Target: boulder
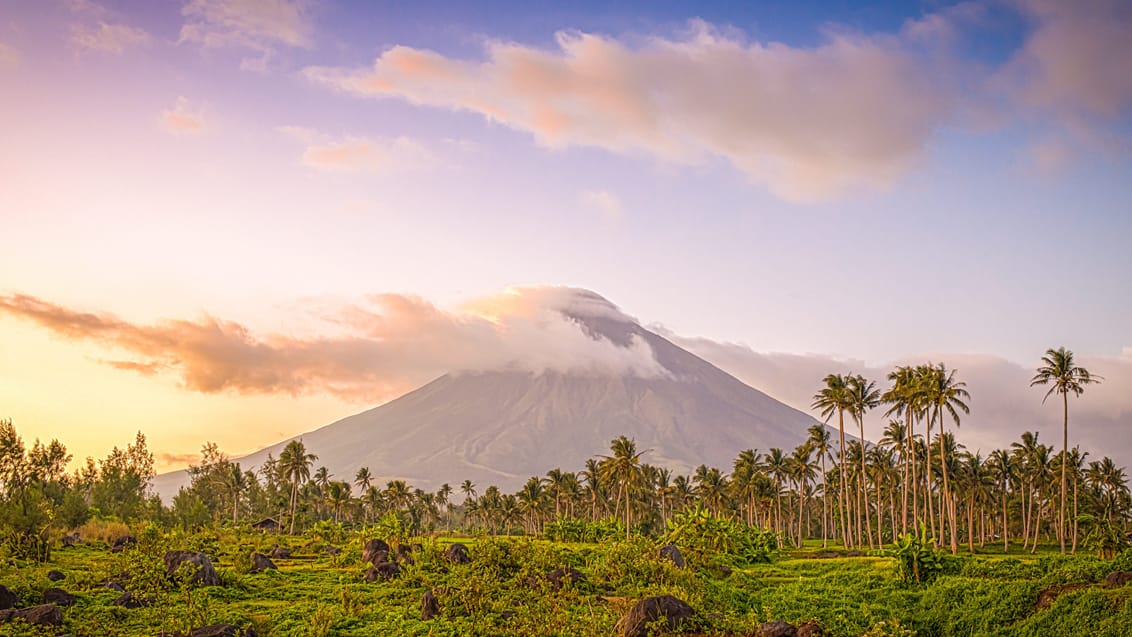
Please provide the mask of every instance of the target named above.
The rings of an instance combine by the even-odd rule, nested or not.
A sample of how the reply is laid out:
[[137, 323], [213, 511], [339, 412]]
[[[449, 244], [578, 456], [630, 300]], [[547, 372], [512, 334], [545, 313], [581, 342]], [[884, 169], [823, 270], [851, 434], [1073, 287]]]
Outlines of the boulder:
[[273, 559], [287, 559], [291, 558], [292, 554], [291, 550], [285, 547], [276, 546], [269, 552], [269, 557]]
[[399, 575], [401, 571], [400, 566], [395, 562], [380, 562], [375, 564], [365, 572], [365, 578], [367, 582], [374, 582], [380, 580], [389, 580]]
[[251, 573], [259, 573], [269, 569], [273, 569], [277, 570], [277, 568], [270, 558], [260, 553], [254, 553], [252, 556], [252, 566], [250, 570]]
[[165, 552], [164, 559], [165, 568], [167, 577], [173, 577], [184, 562], [196, 567], [191, 579], [192, 583], [207, 586], [219, 586], [221, 582], [208, 556], [199, 552], [174, 550]]
[[59, 588], [48, 588], [43, 593], [43, 602], [46, 604], [54, 604], [58, 606], [72, 606], [76, 601], [75, 596]]
[[364, 544], [362, 554], [363, 561], [368, 562], [372, 564], [381, 561], [386, 561], [385, 559], [379, 560], [376, 559], [378, 552], [384, 551], [387, 556], [390, 549], [389, 545], [384, 541], [379, 539], [371, 539]]
[[662, 622], [664, 629], [671, 631], [677, 630], [694, 615], [693, 609], [686, 603], [670, 595], [646, 598], [636, 603], [630, 610], [617, 624], [617, 630], [622, 637], [647, 637], [651, 628]]
[[724, 577], [728, 577], [732, 575], [733, 571], [732, 567], [725, 565], [721, 565], [718, 567], [720, 574]]
[[5, 610], [15, 607], [19, 602], [19, 596], [4, 585], [0, 585], [0, 610]]
[[342, 549], [338, 547], [332, 546], [326, 546], [324, 550], [328, 554], [333, 556], [337, 556], [342, 553]]
[[29, 624], [38, 625], [50, 625], [57, 626], [62, 624], [63, 620], [62, 609], [52, 604], [43, 604], [21, 609], [11, 609], [0, 611], [0, 623], [13, 621], [17, 619], [21, 619]]
[[1132, 572], [1120, 571], [1115, 571], [1106, 576], [1105, 583], [1107, 587], [1120, 587], [1132, 582]]
[[438, 615], [440, 611], [437, 597], [434, 594], [432, 590], [429, 590], [424, 593], [422, 600], [422, 604], [421, 621], [427, 621]]
[[680, 568], [685, 568], [685, 561], [682, 554], [676, 546], [671, 544], [667, 544], [659, 549], [659, 554], [662, 559], [667, 559]]
[[72, 534], [64, 535], [61, 541], [63, 547], [72, 547], [76, 545], [80, 542], [80, 537], [77, 532]]
[[549, 572], [546, 576], [546, 580], [550, 583], [552, 589], [558, 592], [568, 581], [571, 587], [586, 580], [585, 574], [573, 568], [567, 567], [565, 568], [558, 568]]
[[103, 581], [103, 586], [108, 589], [114, 590], [118, 592], [125, 592], [125, 589], [116, 581], [112, 579], [108, 579]]
[[61, 572], [57, 570], [50, 570], [46, 575], [47, 579], [56, 582], [63, 580], [66, 576]]
[[796, 637], [824, 637], [824, 630], [821, 624], [816, 621], [811, 620], [803, 623], [797, 627]]
[[127, 535], [125, 536], [120, 536], [115, 540], [110, 549], [112, 553], [117, 553], [123, 551], [127, 546], [136, 545], [137, 539], [133, 536]]
[[407, 564], [413, 564], [412, 550], [408, 545], [398, 544], [393, 555], [395, 560]]
[[762, 624], [757, 628], [755, 633], [756, 637], [797, 637], [797, 628], [793, 625], [781, 620], [776, 620]]
[[129, 609], [135, 609], [148, 605], [149, 601], [143, 598], [139, 598], [130, 592], [123, 592], [120, 596], [113, 601], [111, 605], [123, 607]]
[[463, 543], [454, 543], [445, 550], [444, 555], [445, 559], [451, 563], [466, 564], [471, 562], [467, 548]]
[[251, 628], [244, 629], [238, 626], [229, 624], [216, 624], [193, 629], [188, 635], [188, 637], [257, 637], [257, 633]]

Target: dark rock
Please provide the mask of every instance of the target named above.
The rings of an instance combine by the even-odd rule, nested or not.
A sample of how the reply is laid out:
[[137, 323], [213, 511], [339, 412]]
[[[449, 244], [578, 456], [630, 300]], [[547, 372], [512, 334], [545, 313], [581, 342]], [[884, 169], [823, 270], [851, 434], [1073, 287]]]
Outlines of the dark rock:
[[1132, 572], [1120, 571], [1115, 571], [1106, 576], [1105, 583], [1107, 587], [1120, 587], [1132, 582]]
[[334, 556], [338, 556], [342, 553], [342, 549], [338, 547], [332, 546], [328, 546], [324, 549], [327, 554]]
[[467, 548], [463, 543], [454, 543], [445, 550], [444, 555], [445, 559], [451, 563], [466, 564], [471, 562]]
[[372, 564], [374, 564], [391, 561], [389, 551], [381, 550], [377, 550], [372, 555], [372, 559], [368, 561]]
[[60, 606], [72, 606], [76, 601], [75, 596], [59, 588], [48, 588], [43, 593], [43, 602], [46, 604], [54, 604]]
[[108, 579], [103, 582], [104, 587], [108, 589], [114, 590], [120, 592], [125, 592], [125, 589], [117, 582], [111, 579]]
[[204, 554], [199, 552], [174, 550], [165, 552], [164, 559], [166, 574], [170, 578], [176, 574], [182, 564], [187, 563], [197, 567], [191, 579], [192, 583], [207, 586], [219, 586], [221, 582], [209, 558]]
[[636, 603], [627, 614], [617, 623], [617, 629], [622, 637], [648, 637], [650, 628], [662, 621], [665, 629], [671, 631], [678, 629], [695, 614], [693, 609], [686, 603], [670, 595], [664, 595], [656, 597], [647, 598]]
[[252, 567], [250, 570], [251, 573], [260, 573], [269, 569], [273, 569], [277, 570], [277, 568], [270, 558], [260, 553], [254, 553], [252, 556]]
[[862, 551], [856, 550], [850, 550], [844, 555], [847, 557], [862, 557], [865, 555]]
[[586, 580], [585, 575], [576, 569], [567, 567], [569, 568], [559, 568], [554, 570], [547, 574], [546, 578], [554, 591], [559, 591], [568, 581], [571, 587]]
[[373, 564], [382, 561], [387, 561], [384, 559], [376, 559], [378, 551], [384, 551], [387, 556], [390, 549], [389, 545], [384, 541], [379, 539], [371, 539], [364, 544], [363, 548], [362, 557], [363, 561]]
[[143, 598], [136, 597], [132, 592], [123, 592], [120, 596], [113, 601], [111, 605], [123, 607], [129, 609], [135, 609], [148, 605], [149, 601]]
[[822, 553], [817, 556], [820, 559], [832, 559], [842, 557], [839, 553], [835, 551], [827, 551]]
[[728, 577], [733, 574], [733, 570], [730, 566], [724, 565], [720, 565], [719, 568], [720, 573], [725, 577]]
[[380, 562], [375, 564], [365, 572], [365, 578], [367, 582], [374, 582], [380, 580], [389, 580], [399, 575], [401, 571], [400, 566], [395, 562]]
[[413, 564], [412, 550], [408, 545], [399, 544], [396, 548], [394, 554], [394, 560], [408, 564]]
[[791, 624], [781, 620], [775, 620], [770, 622], [762, 624], [757, 628], [755, 633], [756, 637], [797, 637], [797, 628]]
[[679, 549], [675, 545], [669, 544], [660, 548], [659, 554], [662, 559], [667, 559], [680, 568], [685, 568], [685, 561]]
[[269, 552], [269, 557], [273, 559], [287, 559], [291, 558], [292, 554], [291, 550], [285, 547], [276, 546]]
[[10, 622], [20, 618], [29, 624], [38, 625], [61, 625], [63, 621], [62, 609], [52, 604], [43, 604], [22, 609], [11, 609], [0, 611], [0, 622]]
[[72, 547], [76, 545], [80, 542], [80, 537], [78, 533], [64, 535], [62, 539], [62, 547]]
[[15, 607], [19, 602], [19, 596], [4, 585], [0, 585], [0, 610], [5, 610]]
[[46, 575], [47, 579], [56, 582], [63, 580], [66, 576], [61, 572], [57, 570], [50, 570]]
[[796, 637], [824, 637], [824, 629], [820, 623], [810, 620], [798, 626], [796, 634]]
[[1036, 609], [1041, 610], [1046, 609], [1053, 605], [1057, 598], [1063, 594], [1088, 587], [1084, 584], [1065, 584], [1067, 585], [1056, 586], [1040, 591], [1036, 605]]
[[438, 600], [431, 589], [424, 593], [422, 600], [422, 606], [421, 621], [427, 621], [438, 615], [440, 611]]
[[193, 629], [187, 637], [257, 637], [256, 632], [251, 628], [243, 629], [238, 626], [229, 624], [217, 624]]
[[508, 610], [500, 612], [500, 617], [503, 619], [509, 619], [513, 618], [516, 614], [516, 612], [512, 610]]
[[115, 540], [111, 547], [111, 552], [116, 553], [123, 551], [127, 546], [136, 545], [137, 539], [133, 536], [128, 535], [120, 537]]

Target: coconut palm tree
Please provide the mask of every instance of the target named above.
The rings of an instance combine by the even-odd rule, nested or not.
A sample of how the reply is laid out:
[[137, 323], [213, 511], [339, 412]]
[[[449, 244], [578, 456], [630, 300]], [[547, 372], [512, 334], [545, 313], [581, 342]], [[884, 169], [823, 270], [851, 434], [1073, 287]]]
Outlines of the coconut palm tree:
[[807, 439], [820, 459], [822, 482], [821, 486], [822, 498], [822, 545], [825, 549], [828, 545], [828, 533], [827, 529], [828, 509], [828, 491], [827, 480], [826, 459], [830, 451], [830, 431], [826, 426], [819, 424], [809, 426]]
[[[863, 421], [865, 414], [880, 403], [880, 393], [874, 381], [870, 381], [858, 374], [847, 378], [846, 384], [848, 409], [859, 427], [860, 439], [864, 445]], [[873, 548], [873, 536], [865, 482], [867, 475], [865, 463], [865, 454], [862, 452], [860, 460], [860, 473], [858, 485], [858, 516], [863, 508], [866, 525], [866, 533], [870, 548]]]
[[620, 436], [611, 442], [612, 456], [602, 456], [603, 461], [600, 465], [599, 474], [604, 482], [618, 485], [618, 502], [624, 497], [624, 510], [626, 533], [626, 539], [630, 538], [632, 508], [630, 504], [630, 500], [633, 493], [641, 484], [643, 477], [640, 459], [646, 451], [637, 451], [635, 441], [624, 436]]
[[[969, 414], [970, 410], [964, 399], [971, 398], [965, 383], [954, 378], [958, 370], [948, 370], [941, 362], [938, 366], [933, 366], [925, 378], [925, 401], [929, 408], [934, 410], [934, 418], [940, 428], [939, 445], [943, 484], [942, 493], [947, 504], [947, 513], [951, 528], [951, 551], [955, 555], [958, 551], [955, 503], [950, 493], [948, 463], [944, 441], [944, 415], [949, 416], [956, 427], [960, 425], [960, 413]], [[941, 529], [944, 514], [941, 510]]]
[[891, 405], [884, 416], [898, 415], [904, 417], [906, 444], [901, 454], [903, 470], [902, 519], [901, 526], [903, 534], [908, 532], [909, 495], [911, 497], [911, 507], [913, 519], [913, 528], [918, 527], [919, 519], [917, 496], [918, 485], [917, 474], [917, 465], [913, 448], [915, 435], [914, 420], [920, 405], [919, 378], [916, 368], [908, 366], [899, 366], [886, 377], [893, 383], [892, 387], [882, 395], [882, 401]]
[[1042, 359], [1042, 365], [1036, 369], [1036, 373], [1029, 385], [1051, 385], [1042, 402], [1054, 393], [1061, 394], [1063, 398], [1063, 446], [1061, 458], [1061, 480], [1059, 525], [1061, 529], [1060, 538], [1060, 547], [1062, 555], [1066, 552], [1065, 539], [1065, 518], [1067, 487], [1068, 419], [1068, 394], [1072, 393], [1076, 396], [1080, 396], [1087, 385], [1101, 382], [1104, 378], [1092, 374], [1086, 369], [1075, 364], [1073, 352], [1061, 347], [1057, 349], [1048, 349]]
[[278, 461], [278, 465], [282, 478], [291, 482], [290, 513], [290, 527], [289, 534], [293, 535], [294, 531], [295, 515], [299, 484], [310, 478], [310, 469], [317, 456], [307, 452], [302, 440], [291, 440], [281, 453]]
[[844, 413], [850, 406], [845, 377], [839, 374], [829, 374], [823, 380], [824, 386], [813, 397], [812, 408], [818, 410], [827, 423], [835, 412], [838, 416], [839, 440], [839, 498], [841, 510], [841, 530], [843, 542], [847, 548], [851, 547], [851, 540], [847, 531], [846, 513], [847, 507], [845, 449], [844, 420]]
[[1002, 534], [1004, 554], [1009, 551], [1009, 525], [1008, 508], [1009, 488], [1014, 478], [1015, 472], [1015, 465], [1009, 452], [1004, 449], [995, 449], [991, 454], [987, 463], [993, 477], [998, 483], [1002, 509]]

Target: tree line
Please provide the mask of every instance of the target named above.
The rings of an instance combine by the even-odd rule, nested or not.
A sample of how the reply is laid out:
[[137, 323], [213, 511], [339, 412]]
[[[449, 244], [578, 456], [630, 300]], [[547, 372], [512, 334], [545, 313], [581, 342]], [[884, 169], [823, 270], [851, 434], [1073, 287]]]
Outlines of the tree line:
[[[858, 374], [825, 376], [813, 397], [813, 409], [829, 423], [837, 421], [836, 440], [830, 427], [815, 423], [795, 449], [740, 450], [728, 471], [702, 465], [686, 476], [644, 461], [648, 453], [624, 435], [612, 441], [608, 454], [594, 456], [575, 472], [556, 468], [528, 479], [516, 493], [505, 493], [493, 484], [480, 491], [472, 480], [426, 492], [398, 479], [377, 485], [372, 470], [363, 467], [350, 477], [336, 478], [300, 440], [290, 441], [277, 458], [271, 456], [254, 472], [225, 456], [213, 442], [203, 446], [200, 462], [188, 468], [191, 482], [166, 506], [145, 491], [154, 466], [141, 433], [130, 446], [68, 474], [70, 456], [58, 441], [25, 449], [10, 421], [0, 421], [0, 518], [25, 552], [94, 516], [127, 520], [148, 519], [187, 528], [246, 523], [268, 517], [283, 521], [289, 533], [325, 521], [363, 525], [393, 514], [418, 531], [450, 530], [537, 534], [557, 519], [616, 520], [626, 533], [658, 534], [674, 514], [699, 506], [718, 516], [773, 530], [792, 544], [820, 538], [824, 547], [835, 541], [850, 549], [876, 548], [922, 526], [955, 553], [963, 543], [969, 551], [1000, 542], [1007, 551], [1012, 541], [1033, 552], [1041, 541], [1057, 541], [1063, 551], [1076, 551], [1086, 537], [1119, 535], [1132, 514], [1132, 502], [1124, 470], [1108, 457], [1092, 460], [1077, 447], [1068, 448], [1068, 397], [1103, 379], [1074, 364], [1072, 353], [1062, 348], [1048, 350], [1031, 383], [1062, 399], [1063, 437], [1060, 451], [1028, 430], [1008, 447], [984, 453], [968, 450], [955, 438], [971, 398], [957, 371], [935, 363], [897, 367], [888, 374], [886, 389]], [[863, 442], [865, 414], [882, 408], [888, 421], [876, 443]], [[846, 420], [855, 430], [846, 437]]]

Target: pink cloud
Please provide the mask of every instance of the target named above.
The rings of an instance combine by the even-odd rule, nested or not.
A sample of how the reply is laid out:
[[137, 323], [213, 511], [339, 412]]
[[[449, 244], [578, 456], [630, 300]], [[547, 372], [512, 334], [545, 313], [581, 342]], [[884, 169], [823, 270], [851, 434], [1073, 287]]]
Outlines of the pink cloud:
[[95, 28], [76, 26], [72, 29], [71, 42], [80, 49], [90, 50], [121, 54], [128, 48], [147, 44], [150, 40], [150, 36], [145, 30], [122, 24], [112, 24], [104, 22], [99, 22], [99, 26]]
[[558, 49], [550, 50], [503, 42], [489, 42], [483, 62], [452, 58], [434, 52], [397, 45], [381, 55], [370, 68], [309, 67], [303, 73], [313, 81], [362, 96], [402, 98], [417, 104], [475, 112], [489, 119], [529, 133], [547, 147], [594, 146], [620, 153], [650, 153], [675, 162], [697, 162], [711, 155], [724, 157], [740, 170], [785, 198], [800, 200], [823, 199], [843, 192], [884, 188], [902, 175], [919, 158], [932, 131], [947, 118], [953, 103], [947, 85], [925, 68], [925, 61], [896, 38], [834, 34], [816, 48], [797, 48], [777, 43], [747, 43], [697, 21], [686, 38], [652, 38], [635, 47], [605, 36], [574, 32], [558, 33]]
[[162, 111], [159, 120], [161, 124], [167, 131], [176, 135], [197, 135], [206, 131], [206, 123], [200, 111], [192, 107], [186, 98], [179, 96], [174, 108]]

